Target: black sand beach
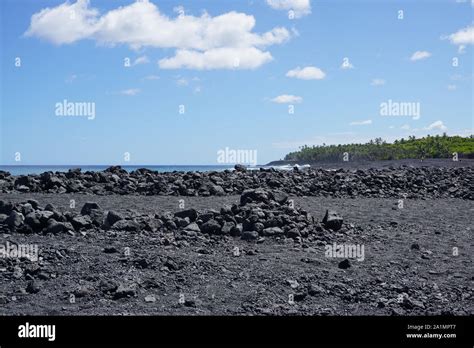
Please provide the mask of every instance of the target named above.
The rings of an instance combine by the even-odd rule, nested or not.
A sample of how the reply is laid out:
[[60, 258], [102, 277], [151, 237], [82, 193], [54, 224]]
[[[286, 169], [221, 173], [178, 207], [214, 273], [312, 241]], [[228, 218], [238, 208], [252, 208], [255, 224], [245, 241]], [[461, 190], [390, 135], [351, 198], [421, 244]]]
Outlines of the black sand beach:
[[[105, 174], [73, 174], [87, 191], [95, 186], [101, 188], [100, 194], [61, 192], [74, 182], [64, 174], [51, 174], [10, 179], [3, 173], [0, 213], [1, 244], [38, 245], [39, 260], [0, 258], [0, 314], [89, 315], [183, 314], [264, 315], [473, 315], [472, 295], [473, 167], [469, 161], [441, 166], [437, 160], [437, 168], [395, 167], [388, 169], [383, 164], [373, 163], [378, 169], [324, 171], [320, 170], [279, 172], [273, 171], [187, 174], [200, 183], [193, 196], [179, 195], [168, 182], [167, 194], [155, 194], [147, 188], [138, 194], [117, 194], [113, 191], [126, 179], [139, 187], [141, 182], [163, 184], [163, 178], [183, 179], [183, 173], [156, 174], [145, 172], [127, 175], [116, 168]], [[328, 257], [327, 247], [340, 245], [363, 247], [363, 254]], [[327, 210], [336, 212], [332, 221], [321, 222]], [[240, 187], [240, 182], [253, 184], [257, 179], [261, 188]], [[29, 185], [30, 192], [19, 192], [19, 184]], [[100, 181], [113, 175], [120, 176], [118, 181]], [[99, 181], [92, 186], [88, 177], [96, 175]], [[369, 187], [355, 191], [355, 187], [362, 184]], [[219, 183], [224, 192], [211, 188]], [[401, 184], [397, 185], [385, 185], [384, 180]], [[5, 183], [14, 182], [13, 190]], [[277, 179], [282, 185], [270, 184]]]

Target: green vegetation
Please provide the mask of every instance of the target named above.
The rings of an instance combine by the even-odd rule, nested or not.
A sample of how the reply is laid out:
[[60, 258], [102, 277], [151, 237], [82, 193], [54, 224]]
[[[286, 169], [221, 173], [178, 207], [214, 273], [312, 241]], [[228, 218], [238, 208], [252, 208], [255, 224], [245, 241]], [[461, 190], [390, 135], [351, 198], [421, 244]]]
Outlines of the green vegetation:
[[347, 152], [352, 160], [387, 160], [417, 158], [448, 158], [453, 157], [454, 152], [458, 153], [458, 157], [474, 158], [474, 136], [465, 137], [455, 136], [447, 136], [445, 132], [442, 136], [429, 136], [417, 140], [413, 135], [406, 139], [395, 140], [394, 143], [387, 143], [379, 137], [365, 144], [332, 145], [312, 146], [313, 147], [304, 146], [298, 151], [290, 153], [285, 156], [285, 160], [290, 161], [317, 162], [315, 161], [336, 161], [342, 159], [344, 152]]

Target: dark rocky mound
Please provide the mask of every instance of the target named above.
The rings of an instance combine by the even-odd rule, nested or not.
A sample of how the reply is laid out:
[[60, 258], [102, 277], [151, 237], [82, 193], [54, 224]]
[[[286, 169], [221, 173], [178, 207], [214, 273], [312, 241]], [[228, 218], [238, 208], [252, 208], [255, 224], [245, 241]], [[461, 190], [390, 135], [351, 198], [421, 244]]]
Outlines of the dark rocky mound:
[[46, 172], [39, 175], [13, 176], [6, 172], [0, 172], [0, 192], [6, 193], [17, 192], [68, 193], [137, 195], [212, 196], [232, 195], [241, 194], [247, 189], [255, 189], [259, 188], [277, 190], [296, 196], [366, 197], [388, 198], [392, 197], [423, 198], [433, 198], [446, 197], [451, 198], [474, 199], [474, 169], [470, 167], [446, 168], [425, 167], [417, 168], [408, 166], [392, 167], [380, 169], [348, 170], [340, 169], [336, 170], [314, 169], [286, 171], [279, 171], [272, 169], [248, 170], [238, 165], [234, 171], [210, 172], [176, 172], [162, 173], [145, 169], [139, 169], [129, 173], [117, 165], [101, 172], [83, 172], [79, 169], [71, 170], [67, 172]]
[[97, 203], [91, 202], [86, 202], [79, 213], [68, 212], [64, 213], [49, 203], [44, 207], [40, 207], [37, 201], [31, 200], [21, 203], [13, 203], [0, 201], [0, 232], [9, 233], [13, 232], [26, 234], [39, 233], [48, 234], [67, 233], [71, 234], [107, 231], [107, 230], [137, 232], [146, 231], [150, 232], [177, 233], [185, 237], [195, 237], [201, 234], [238, 237], [245, 240], [263, 242], [268, 237], [291, 238], [299, 242], [303, 238], [326, 239], [328, 230], [337, 231], [343, 227], [343, 219], [335, 212], [328, 212], [321, 223], [316, 221], [307, 211], [294, 207], [286, 194], [280, 191], [275, 192], [261, 189], [250, 189], [242, 193], [239, 205], [224, 205], [219, 211], [213, 210], [197, 211], [193, 209], [181, 210], [175, 213], [167, 212], [160, 214], [141, 214], [130, 210], [123, 214], [113, 211], [103, 211]]

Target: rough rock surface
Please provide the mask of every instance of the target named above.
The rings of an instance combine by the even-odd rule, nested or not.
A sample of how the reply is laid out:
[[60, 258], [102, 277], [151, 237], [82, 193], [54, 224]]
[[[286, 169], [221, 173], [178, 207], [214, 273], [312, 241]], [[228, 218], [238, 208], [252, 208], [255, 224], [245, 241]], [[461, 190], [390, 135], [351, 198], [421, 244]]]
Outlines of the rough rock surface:
[[406, 165], [359, 169], [351, 168], [330, 170], [313, 168], [302, 170], [280, 171], [273, 169], [247, 170], [239, 165], [235, 170], [227, 170], [220, 172], [176, 172], [162, 173], [146, 169], [139, 169], [129, 173], [120, 167], [111, 167], [101, 172], [83, 172], [79, 169], [71, 170], [67, 172], [46, 172], [39, 175], [13, 176], [6, 172], [0, 171], [0, 192], [7, 193], [17, 192], [30, 193], [34, 192], [51, 193], [81, 193], [101, 195], [119, 194], [124, 195], [161, 195], [184, 196], [217, 196], [241, 194], [247, 189], [265, 189], [278, 190], [296, 196], [354, 197], [411, 198], [451, 198], [474, 199], [474, 162], [467, 162], [462, 165], [454, 165], [452, 160], [443, 167]]

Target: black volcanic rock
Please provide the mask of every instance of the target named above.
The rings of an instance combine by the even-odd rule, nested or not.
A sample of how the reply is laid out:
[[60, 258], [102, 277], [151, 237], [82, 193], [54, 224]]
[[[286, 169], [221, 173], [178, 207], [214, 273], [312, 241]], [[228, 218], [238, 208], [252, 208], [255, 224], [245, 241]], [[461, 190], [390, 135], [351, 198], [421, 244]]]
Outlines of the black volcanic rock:
[[350, 261], [347, 259], [345, 259], [339, 263], [338, 266], [341, 269], [346, 269], [351, 267]]
[[194, 209], [188, 209], [186, 210], [182, 210], [175, 213], [173, 214], [177, 217], [184, 218], [188, 217], [189, 218], [191, 222], [195, 221], [198, 215], [196, 210]]
[[[285, 171], [279, 171], [272, 168], [256, 170], [245, 170], [237, 164], [235, 171], [208, 172], [198, 173], [171, 172], [163, 173], [142, 168], [129, 173], [120, 167], [111, 167], [102, 172], [82, 172], [78, 170], [71, 170], [66, 173], [58, 173], [46, 172], [40, 175], [14, 176], [4, 174], [0, 180], [0, 192], [19, 192], [78, 193], [103, 195], [118, 194], [201, 196], [214, 196], [242, 194], [247, 190], [277, 190], [287, 195], [296, 196], [372, 197], [391, 198], [420, 198], [424, 197], [439, 198], [456, 198], [474, 200], [474, 188], [471, 183], [474, 173], [474, 166], [449, 167], [423, 167], [405, 166], [351, 170], [347, 169], [330, 170], [315, 168]], [[245, 194], [244, 200], [260, 200], [265, 198], [249, 192]], [[284, 196], [274, 198], [280, 203]]]
[[100, 210], [100, 208], [98, 204], [94, 202], [86, 202], [83, 206], [81, 210], [81, 214], [84, 215], [90, 215], [93, 209], [98, 210]]
[[246, 172], [247, 170], [247, 169], [244, 165], [240, 164], [236, 164], [234, 167], [235, 171], [240, 172]]
[[326, 213], [322, 221], [322, 222], [325, 226], [327, 228], [331, 229], [335, 231], [339, 230], [342, 226], [343, 222], [343, 219], [337, 212], [333, 211], [326, 210]]

